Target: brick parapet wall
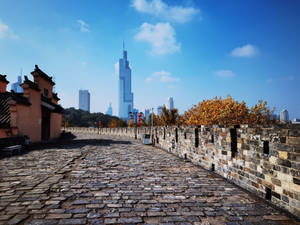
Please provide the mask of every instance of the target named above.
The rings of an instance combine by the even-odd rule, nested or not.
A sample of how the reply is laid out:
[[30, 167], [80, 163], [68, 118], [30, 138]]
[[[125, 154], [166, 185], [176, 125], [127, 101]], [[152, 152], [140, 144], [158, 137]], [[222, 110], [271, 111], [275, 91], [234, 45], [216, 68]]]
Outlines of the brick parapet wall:
[[[217, 173], [223, 177], [263, 198], [267, 199], [277, 206], [287, 210], [296, 216], [300, 218], [300, 126], [261, 128], [251, 128], [243, 125], [239, 128], [229, 127], [223, 128], [215, 126], [203, 126], [199, 127], [153, 127], [153, 141], [155, 145], [182, 158], [189, 159], [194, 163]], [[97, 133], [104, 135], [112, 135], [124, 137], [135, 138], [141, 139], [142, 134], [151, 134], [151, 129], [148, 127], [141, 127], [137, 128], [66, 128], [70, 132]]]

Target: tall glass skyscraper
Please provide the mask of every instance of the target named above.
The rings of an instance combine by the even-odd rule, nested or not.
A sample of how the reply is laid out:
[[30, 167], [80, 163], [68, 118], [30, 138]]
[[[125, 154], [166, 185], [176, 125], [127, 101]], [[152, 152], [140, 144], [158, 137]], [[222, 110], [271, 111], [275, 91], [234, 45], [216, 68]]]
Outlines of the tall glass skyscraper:
[[107, 108], [106, 114], [112, 116], [113, 112], [112, 108], [112, 104], [110, 101], [109, 105], [108, 110]]
[[131, 90], [131, 70], [129, 66], [129, 63], [127, 59], [127, 51], [124, 50], [124, 47], [123, 49], [123, 58], [119, 59], [119, 69], [118, 73], [119, 77], [119, 117], [123, 119], [128, 119], [130, 111], [131, 112], [133, 112], [133, 106], [134, 108], [133, 101], [133, 94]]
[[79, 109], [90, 112], [90, 94], [88, 90], [79, 90]]
[[174, 104], [173, 97], [169, 97], [167, 100], [166, 104], [166, 108], [170, 110], [174, 108]]
[[11, 90], [12, 90], [17, 93], [22, 93], [23, 91], [22, 87], [20, 86], [22, 82], [22, 76], [18, 76], [18, 81], [14, 83], [13, 82], [11, 86]]

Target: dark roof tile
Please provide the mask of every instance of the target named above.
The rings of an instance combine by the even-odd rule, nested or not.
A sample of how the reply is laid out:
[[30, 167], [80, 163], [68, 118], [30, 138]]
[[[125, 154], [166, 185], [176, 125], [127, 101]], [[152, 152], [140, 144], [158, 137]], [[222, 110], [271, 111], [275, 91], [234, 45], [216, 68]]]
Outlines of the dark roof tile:
[[25, 79], [23, 83], [26, 84], [28, 84], [30, 88], [34, 89], [39, 92], [41, 91], [37, 84], [29, 80], [27, 76], [25, 75], [24, 77]]
[[30, 73], [33, 75], [33, 77], [36, 72], [39, 76], [48, 81], [53, 85], [55, 85], [55, 84], [52, 79], [53, 78], [49, 76], [40, 69], [39, 69], [38, 65], [35, 65], [35, 70], [32, 72]]
[[8, 85], [9, 81], [7, 81], [6, 76], [8, 75], [4, 75], [0, 74], [0, 81], [5, 82], [6, 82]]

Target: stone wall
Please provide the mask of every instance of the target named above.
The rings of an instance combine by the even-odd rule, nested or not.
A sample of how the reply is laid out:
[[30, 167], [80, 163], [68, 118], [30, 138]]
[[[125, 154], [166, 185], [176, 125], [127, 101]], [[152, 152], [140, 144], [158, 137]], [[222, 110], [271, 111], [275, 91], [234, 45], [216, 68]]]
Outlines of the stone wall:
[[[242, 126], [238, 128], [232, 127], [221, 128], [217, 126], [185, 127], [154, 127], [152, 136], [156, 146], [166, 150], [182, 158], [191, 160], [192, 162], [205, 168], [211, 170], [225, 178], [282, 208], [287, 210], [299, 218], [300, 216], [300, 125], [281, 128], [276, 127], [268, 128], [251, 128], [247, 126]], [[113, 135], [140, 139], [143, 133], [151, 134], [150, 128], [141, 127], [139, 128], [68, 128], [67, 130], [73, 132], [98, 133], [104, 135]]]

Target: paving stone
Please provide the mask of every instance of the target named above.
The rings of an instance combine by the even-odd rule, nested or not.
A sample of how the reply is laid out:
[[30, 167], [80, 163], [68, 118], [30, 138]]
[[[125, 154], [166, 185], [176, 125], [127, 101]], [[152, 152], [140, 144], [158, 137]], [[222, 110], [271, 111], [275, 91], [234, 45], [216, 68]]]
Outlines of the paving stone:
[[7, 224], [11, 225], [12, 224], [17, 224], [19, 223], [28, 217], [29, 217], [29, 215], [21, 214], [14, 216], [13, 218], [9, 220]]
[[66, 214], [67, 213], [75, 214], [86, 213], [90, 211], [90, 209], [80, 208], [76, 208], [74, 209], [70, 209], [66, 210]]
[[46, 219], [67, 219], [72, 217], [72, 214], [68, 214], [64, 213], [65, 214], [50, 214], [46, 216]]
[[141, 217], [134, 217], [130, 218], [121, 218], [117, 221], [120, 223], [127, 223], [125, 224], [131, 223], [135, 224], [136, 223], [142, 223], [143, 221]]
[[59, 225], [79, 225], [86, 224], [86, 219], [63, 219], [59, 221]]
[[44, 220], [46, 219], [40, 220], [41, 219], [37, 220], [33, 219], [35, 220], [29, 221], [28, 221], [24, 224], [27, 225], [55, 225], [57, 224], [57, 220]]
[[182, 160], [160, 149], [142, 145], [134, 141], [119, 137], [100, 136], [92, 134], [79, 134], [76, 139], [54, 148], [49, 147], [42, 150], [31, 151], [21, 156], [0, 159], [0, 168], [6, 168], [0, 172], [0, 224], [33, 224], [37, 225], [72, 224], [178, 224], [186, 225], [246, 224], [264, 224], [268, 225], [283, 224], [300, 225], [297, 221], [280, 211], [276, 210], [244, 191], [209, 172], [187, 161]]

